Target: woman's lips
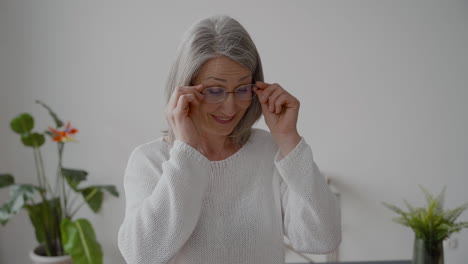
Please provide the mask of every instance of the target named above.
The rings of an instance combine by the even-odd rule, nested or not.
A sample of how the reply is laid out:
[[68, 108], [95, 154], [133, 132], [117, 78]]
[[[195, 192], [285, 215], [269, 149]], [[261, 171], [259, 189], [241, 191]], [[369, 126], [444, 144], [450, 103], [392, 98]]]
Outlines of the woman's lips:
[[217, 122], [221, 124], [228, 124], [232, 122], [233, 121], [233, 117], [220, 117], [212, 115], [213, 119]]

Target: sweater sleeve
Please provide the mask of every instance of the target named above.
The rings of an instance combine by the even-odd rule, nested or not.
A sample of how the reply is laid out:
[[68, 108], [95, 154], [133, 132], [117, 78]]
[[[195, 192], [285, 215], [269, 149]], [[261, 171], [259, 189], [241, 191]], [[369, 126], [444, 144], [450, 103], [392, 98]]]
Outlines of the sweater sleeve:
[[311, 148], [303, 137], [296, 147], [287, 155], [283, 158], [278, 150], [276, 154], [275, 159], [275, 164], [277, 171], [280, 175], [280, 181], [281, 205], [283, 213], [283, 223], [284, 233], [291, 242], [292, 247], [299, 252], [317, 254], [323, 254], [331, 252], [337, 248], [341, 242], [341, 221], [340, 210], [337, 199], [328, 186], [318, 167], [314, 162]]
[[156, 161], [139, 148], [135, 149], [130, 156], [124, 176], [124, 186], [126, 198], [126, 208], [125, 217], [118, 234], [118, 246], [127, 263], [132, 264], [145, 264], [168, 263], [173, 256], [178, 252], [191, 235], [198, 221], [201, 211], [203, 198], [208, 185], [209, 170], [208, 159], [186, 143], [176, 140], [170, 151], [170, 158], [162, 163], [162, 166], [155, 166]]

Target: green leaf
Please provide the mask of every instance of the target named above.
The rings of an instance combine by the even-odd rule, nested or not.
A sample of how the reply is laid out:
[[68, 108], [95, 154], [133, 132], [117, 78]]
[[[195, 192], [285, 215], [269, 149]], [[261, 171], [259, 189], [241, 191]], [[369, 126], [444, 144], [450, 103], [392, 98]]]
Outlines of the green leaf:
[[36, 104], [37, 103], [41, 105], [48, 110], [49, 113], [53, 119], [55, 123], [57, 128], [59, 128], [63, 126], [63, 122], [59, 119], [56, 113], [52, 111], [50, 107], [41, 101], [40, 100], [36, 100]]
[[43, 134], [37, 133], [33, 133], [31, 134], [25, 134], [21, 136], [21, 139], [24, 145], [27, 146], [35, 148], [37, 148], [41, 146], [45, 143], [45, 138]]
[[418, 185], [419, 187], [422, 191], [425, 197], [427, 204], [430, 205], [430, 204], [434, 198], [433, 197], [433, 196], [427, 189], [420, 185]]
[[115, 186], [113, 185], [103, 185], [99, 186], [94, 186], [100, 188], [102, 189], [100, 190], [104, 190], [106, 191], [112, 195], [116, 197], [120, 196], [119, 195], [119, 194]]
[[63, 219], [61, 223], [62, 243], [66, 252], [71, 256], [74, 263], [77, 264], [102, 264], [103, 255], [101, 247], [97, 240], [92, 226], [88, 220], [84, 219], [79, 219], [72, 223], [69, 219]]
[[397, 223], [410, 227], [414, 232], [417, 238], [420, 238], [427, 241], [440, 241], [446, 239], [453, 233], [461, 231], [461, 229], [468, 227], [468, 222], [460, 222], [456, 223], [455, 221], [468, 207], [468, 202], [452, 210], [443, 210], [443, 206], [446, 187], [443, 188], [440, 194], [436, 197], [423, 187], [419, 186], [423, 193], [426, 200], [427, 206], [416, 208], [411, 205], [405, 200], [404, 201], [409, 212], [402, 211], [400, 208], [394, 205], [383, 202], [384, 206], [400, 215], [401, 217], [393, 219]]
[[54, 198], [37, 204], [31, 205], [25, 205], [25, 209], [27, 210], [32, 224], [35, 230], [37, 240], [39, 244], [45, 244], [46, 247], [49, 247], [50, 252], [54, 250], [53, 243], [60, 238], [60, 232], [61, 212], [62, 212], [59, 198]]
[[77, 187], [81, 181], [85, 181], [87, 177], [88, 173], [86, 171], [82, 170], [78, 170], [72, 169], [62, 168], [62, 173], [66, 179], [66, 180], [71, 188], [75, 191], [79, 191]]
[[87, 188], [80, 190], [82, 194], [85, 201], [88, 205], [95, 213], [99, 211], [101, 207], [103, 200], [103, 192], [97, 187], [87, 187]]
[[22, 113], [16, 117], [10, 122], [10, 126], [13, 131], [19, 134], [23, 134], [28, 133], [33, 129], [34, 125], [34, 120], [33, 118], [30, 114], [26, 113]]
[[39, 193], [42, 189], [38, 187], [32, 185], [24, 184], [21, 184], [17, 185], [13, 185], [10, 189], [10, 195], [8, 203], [7, 201], [8, 207], [8, 209], [11, 214], [16, 214], [24, 206], [26, 202], [32, 199], [35, 191], [39, 191]]
[[382, 202], [383, 205], [389, 209], [397, 213], [397, 214], [404, 215], [404, 214], [403, 210], [396, 206], [395, 205], [384, 202]]
[[0, 188], [6, 187], [11, 185], [14, 184], [14, 177], [10, 174], [0, 174]]
[[438, 214], [441, 214], [443, 211], [444, 201], [446, 189], [446, 186], [444, 186], [441, 192], [436, 198], [438, 205], [436, 209]]
[[106, 191], [112, 195], [118, 197], [118, 192], [115, 186], [113, 185], [98, 185], [94, 186], [91, 186], [80, 190], [84, 198], [88, 205], [95, 213], [99, 211], [101, 207], [103, 200], [103, 191]]
[[12, 215], [9, 211], [8, 204], [4, 204], [0, 209], [0, 224], [5, 225], [9, 220]]
[[0, 224], [4, 225], [8, 222], [10, 218], [21, 210], [25, 206], [26, 202], [32, 199], [35, 191], [39, 191], [40, 192], [44, 190], [33, 185], [23, 184], [19, 184], [17, 185], [10, 185], [10, 190], [9, 199], [0, 209]]

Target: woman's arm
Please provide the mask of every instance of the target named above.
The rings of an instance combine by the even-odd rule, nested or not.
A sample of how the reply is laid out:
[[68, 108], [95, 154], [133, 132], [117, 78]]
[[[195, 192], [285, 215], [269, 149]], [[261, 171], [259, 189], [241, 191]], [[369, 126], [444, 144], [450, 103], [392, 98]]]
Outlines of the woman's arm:
[[170, 158], [162, 164], [162, 169], [158, 169], [155, 165], [158, 161], [151, 158], [142, 150], [138, 148], [131, 154], [124, 177], [124, 185], [126, 197], [126, 212], [124, 221], [119, 230], [118, 239], [119, 248], [127, 263], [149, 264], [166, 263], [178, 252], [191, 235], [196, 225], [200, 215], [204, 196], [208, 183], [209, 171], [208, 160], [191, 146], [181, 141], [176, 140], [170, 152]]
[[283, 213], [283, 226], [285, 235], [289, 238], [294, 249], [299, 252], [321, 254], [330, 252], [336, 249], [339, 245], [341, 241], [341, 226], [340, 209], [336, 197], [331, 191], [314, 161], [311, 149], [304, 139], [302, 138], [295, 148], [283, 159], [279, 151], [275, 158], [275, 163], [277, 171], [280, 175], [280, 184], [281, 202]]

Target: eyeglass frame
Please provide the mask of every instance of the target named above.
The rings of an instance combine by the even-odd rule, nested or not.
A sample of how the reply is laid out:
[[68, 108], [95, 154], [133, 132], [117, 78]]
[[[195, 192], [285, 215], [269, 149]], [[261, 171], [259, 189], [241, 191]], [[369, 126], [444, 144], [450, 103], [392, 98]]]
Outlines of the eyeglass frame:
[[[256, 86], [254, 81], [254, 83], [241, 85], [237, 87], [231, 92], [227, 92], [225, 87], [219, 86], [210, 86], [205, 88], [201, 93], [205, 96], [206, 94], [204, 93], [206, 89], [215, 87], [216, 88], [223, 88], [224, 90], [224, 98], [221, 100], [217, 102], [205, 102], [209, 104], [215, 104], [223, 102], [227, 98], [228, 94], [232, 93], [235, 96], [236, 92], [237, 94], [236, 90], [242, 87], [247, 86], [251, 86], [251, 90], [252, 96], [250, 100], [242, 101], [239, 102], [249, 102], [256, 97], [256, 93], [254, 91]], [[236, 97], [233, 98], [237, 100]]]

